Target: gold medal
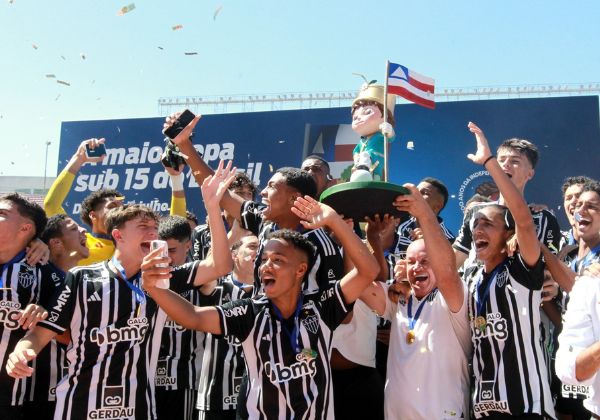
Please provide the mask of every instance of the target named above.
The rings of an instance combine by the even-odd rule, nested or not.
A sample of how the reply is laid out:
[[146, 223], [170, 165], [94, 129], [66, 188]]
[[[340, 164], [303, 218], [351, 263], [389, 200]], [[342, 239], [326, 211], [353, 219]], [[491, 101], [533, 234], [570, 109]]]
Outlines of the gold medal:
[[485, 317], [481, 316], [479, 316], [475, 318], [474, 323], [475, 328], [476, 328], [483, 332], [485, 331], [486, 325], [487, 323]]
[[409, 345], [414, 343], [416, 338], [415, 334], [413, 330], [409, 330], [406, 335], [406, 341]]

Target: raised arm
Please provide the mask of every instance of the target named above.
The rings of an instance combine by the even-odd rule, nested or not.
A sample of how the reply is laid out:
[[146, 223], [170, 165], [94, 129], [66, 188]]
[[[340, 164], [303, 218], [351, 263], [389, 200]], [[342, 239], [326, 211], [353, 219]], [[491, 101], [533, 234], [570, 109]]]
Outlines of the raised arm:
[[[190, 137], [194, 129], [202, 115], [197, 115], [172, 141], [178, 146], [182, 153], [186, 155], [185, 159], [192, 172], [192, 174], [198, 185], [202, 185], [205, 179], [214, 173], [214, 172], [204, 161], [198, 152], [194, 147]], [[231, 194], [227, 191], [225, 191], [221, 200], [220, 206], [236, 219], [239, 220], [241, 207], [243, 203], [243, 199], [235, 194]], [[171, 126], [175, 121], [180, 113], [176, 113], [167, 117], [164, 128]]]
[[211, 238], [211, 246], [209, 254], [206, 259], [200, 261], [194, 282], [195, 286], [199, 286], [229, 273], [233, 268], [233, 263], [231, 255], [230, 248], [220, 209], [219, 203], [235, 176], [236, 168], [231, 168], [231, 161], [224, 169], [224, 162], [220, 161], [218, 169], [214, 174], [207, 177], [202, 184], [201, 189], [205, 207], [207, 211]]
[[468, 125], [470, 131], [475, 135], [477, 146], [477, 150], [475, 154], [469, 154], [467, 157], [475, 163], [483, 165], [495, 182], [507, 205], [515, 222], [515, 231], [520, 253], [523, 260], [530, 267], [536, 264], [540, 256], [540, 244], [530, 210], [523, 196], [510, 179], [504, 172], [497, 161], [492, 154], [489, 147], [488, 142], [483, 132], [478, 126], [471, 122]]
[[432, 257], [428, 259], [435, 275], [437, 287], [445, 299], [450, 310], [456, 313], [462, 308], [464, 297], [463, 284], [457, 272], [454, 252], [439, 223], [435, 214], [415, 186], [411, 184], [404, 184], [411, 194], [398, 196], [393, 203], [396, 208], [401, 211], [407, 211], [417, 219], [422, 232], [427, 254]]
[[297, 198], [291, 211], [301, 219], [301, 223], [305, 228], [314, 229], [321, 227], [328, 227], [338, 239], [354, 266], [341, 280], [341, 287], [346, 303], [352, 303], [359, 297], [364, 290], [376, 277], [379, 271], [379, 267], [375, 259], [366, 246], [356, 234], [332, 208], [309, 197], [308, 196]]
[[71, 188], [76, 176], [82, 165], [88, 162], [101, 162], [105, 155], [100, 157], [92, 158], [87, 157], [86, 150], [86, 145], [93, 149], [100, 144], [104, 144], [105, 139], [90, 139], [82, 141], [73, 155], [65, 167], [53, 183], [48, 192], [44, 200], [44, 209], [48, 217], [58, 214], [62, 214], [66, 213], [62, 205]]
[[163, 165], [171, 180], [171, 190], [172, 188], [171, 200], [170, 215], [177, 215], [185, 218], [187, 207], [184, 185], [185, 177], [183, 173], [184, 167], [182, 163], [178, 169], [168, 167], [163, 164]]

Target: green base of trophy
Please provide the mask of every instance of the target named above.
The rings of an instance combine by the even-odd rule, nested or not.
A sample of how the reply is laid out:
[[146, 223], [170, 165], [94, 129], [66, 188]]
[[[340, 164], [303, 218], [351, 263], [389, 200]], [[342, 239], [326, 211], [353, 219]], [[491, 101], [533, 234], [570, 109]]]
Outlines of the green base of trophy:
[[399, 195], [405, 195], [411, 193], [406, 188], [392, 183], [377, 181], [370, 181], [364, 182], [349, 182], [338, 184], [327, 189], [320, 195], [320, 201], [328, 205], [346, 218], [351, 218], [356, 222], [362, 222], [366, 216], [372, 217], [378, 213], [381, 217], [386, 214], [406, 220], [408, 216], [406, 212], [398, 211], [392, 204], [395, 198]]

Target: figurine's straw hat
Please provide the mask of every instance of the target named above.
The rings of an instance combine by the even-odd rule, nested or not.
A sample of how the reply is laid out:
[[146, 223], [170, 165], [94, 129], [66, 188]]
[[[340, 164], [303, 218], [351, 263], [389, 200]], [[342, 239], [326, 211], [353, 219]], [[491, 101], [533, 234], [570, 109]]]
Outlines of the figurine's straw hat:
[[[352, 109], [354, 106], [358, 101], [373, 101], [378, 103], [384, 106], [384, 86], [379, 84], [370, 83], [366, 83], [362, 85], [357, 97], [354, 100], [352, 104]], [[395, 104], [395, 95], [388, 93], [387, 98], [387, 108], [393, 116]]]

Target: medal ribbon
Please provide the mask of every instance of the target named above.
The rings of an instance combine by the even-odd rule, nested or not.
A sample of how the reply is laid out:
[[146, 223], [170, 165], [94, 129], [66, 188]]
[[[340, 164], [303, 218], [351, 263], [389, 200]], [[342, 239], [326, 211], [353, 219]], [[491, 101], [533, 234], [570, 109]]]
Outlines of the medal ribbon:
[[422, 301], [419, 305], [416, 312], [414, 318], [412, 315], [412, 303], [413, 295], [411, 294], [409, 298], [408, 306], [409, 330], [409, 331], [413, 331], [417, 321], [424, 307], [424, 305], [427, 301], [429, 296], [434, 292], [438, 289], [437, 288], [432, 290], [426, 297], [424, 297]]
[[291, 333], [287, 327], [287, 326], [279, 309], [274, 304], [273, 307], [276, 315], [282, 326], [282, 328], [288, 337], [292, 348], [296, 353], [299, 353], [301, 349], [298, 343], [299, 335], [299, 316], [303, 303], [303, 299], [301, 295], [298, 299], [297, 306], [294, 315], [294, 326]]
[[477, 282], [474, 293], [474, 298], [477, 305], [477, 309], [476, 316], [482, 314], [489, 295], [490, 288], [493, 280], [499, 272], [500, 270], [504, 268], [506, 264], [506, 260], [505, 260], [500, 264], [492, 271], [487, 284], [485, 288], [483, 296], [480, 299], [479, 293], [479, 289], [484, 279], [483, 268]]
[[[119, 272], [125, 283], [134, 293], [136, 297], [137, 303], [144, 304], [146, 301], [146, 297], [143, 291], [137, 286], [132, 282], [129, 281], [126, 275], [125, 270], [120, 262], [114, 256], [111, 261], [115, 267]], [[134, 280], [139, 279], [140, 274], [138, 272], [132, 279]]]
[[597, 257], [600, 252], [600, 244], [599, 244], [588, 252], [588, 253], [581, 261], [581, 263], [579, 258], [575, 258], [571, 263], [571, 269], [577, 273], [578, 271], [578, 265], [580, 269], [583, 268], [587, 267], [593, 259]]
[[9, 266], [21, 260], [25, 257], [26, 252], [23, 250], [13, 257], [12, 259], [5, 263], [1, 264], [0, 265], [2, 271], [2, 275], [0, 279], [0, 288], [4, 288], [4, 287], [6, 276]]

